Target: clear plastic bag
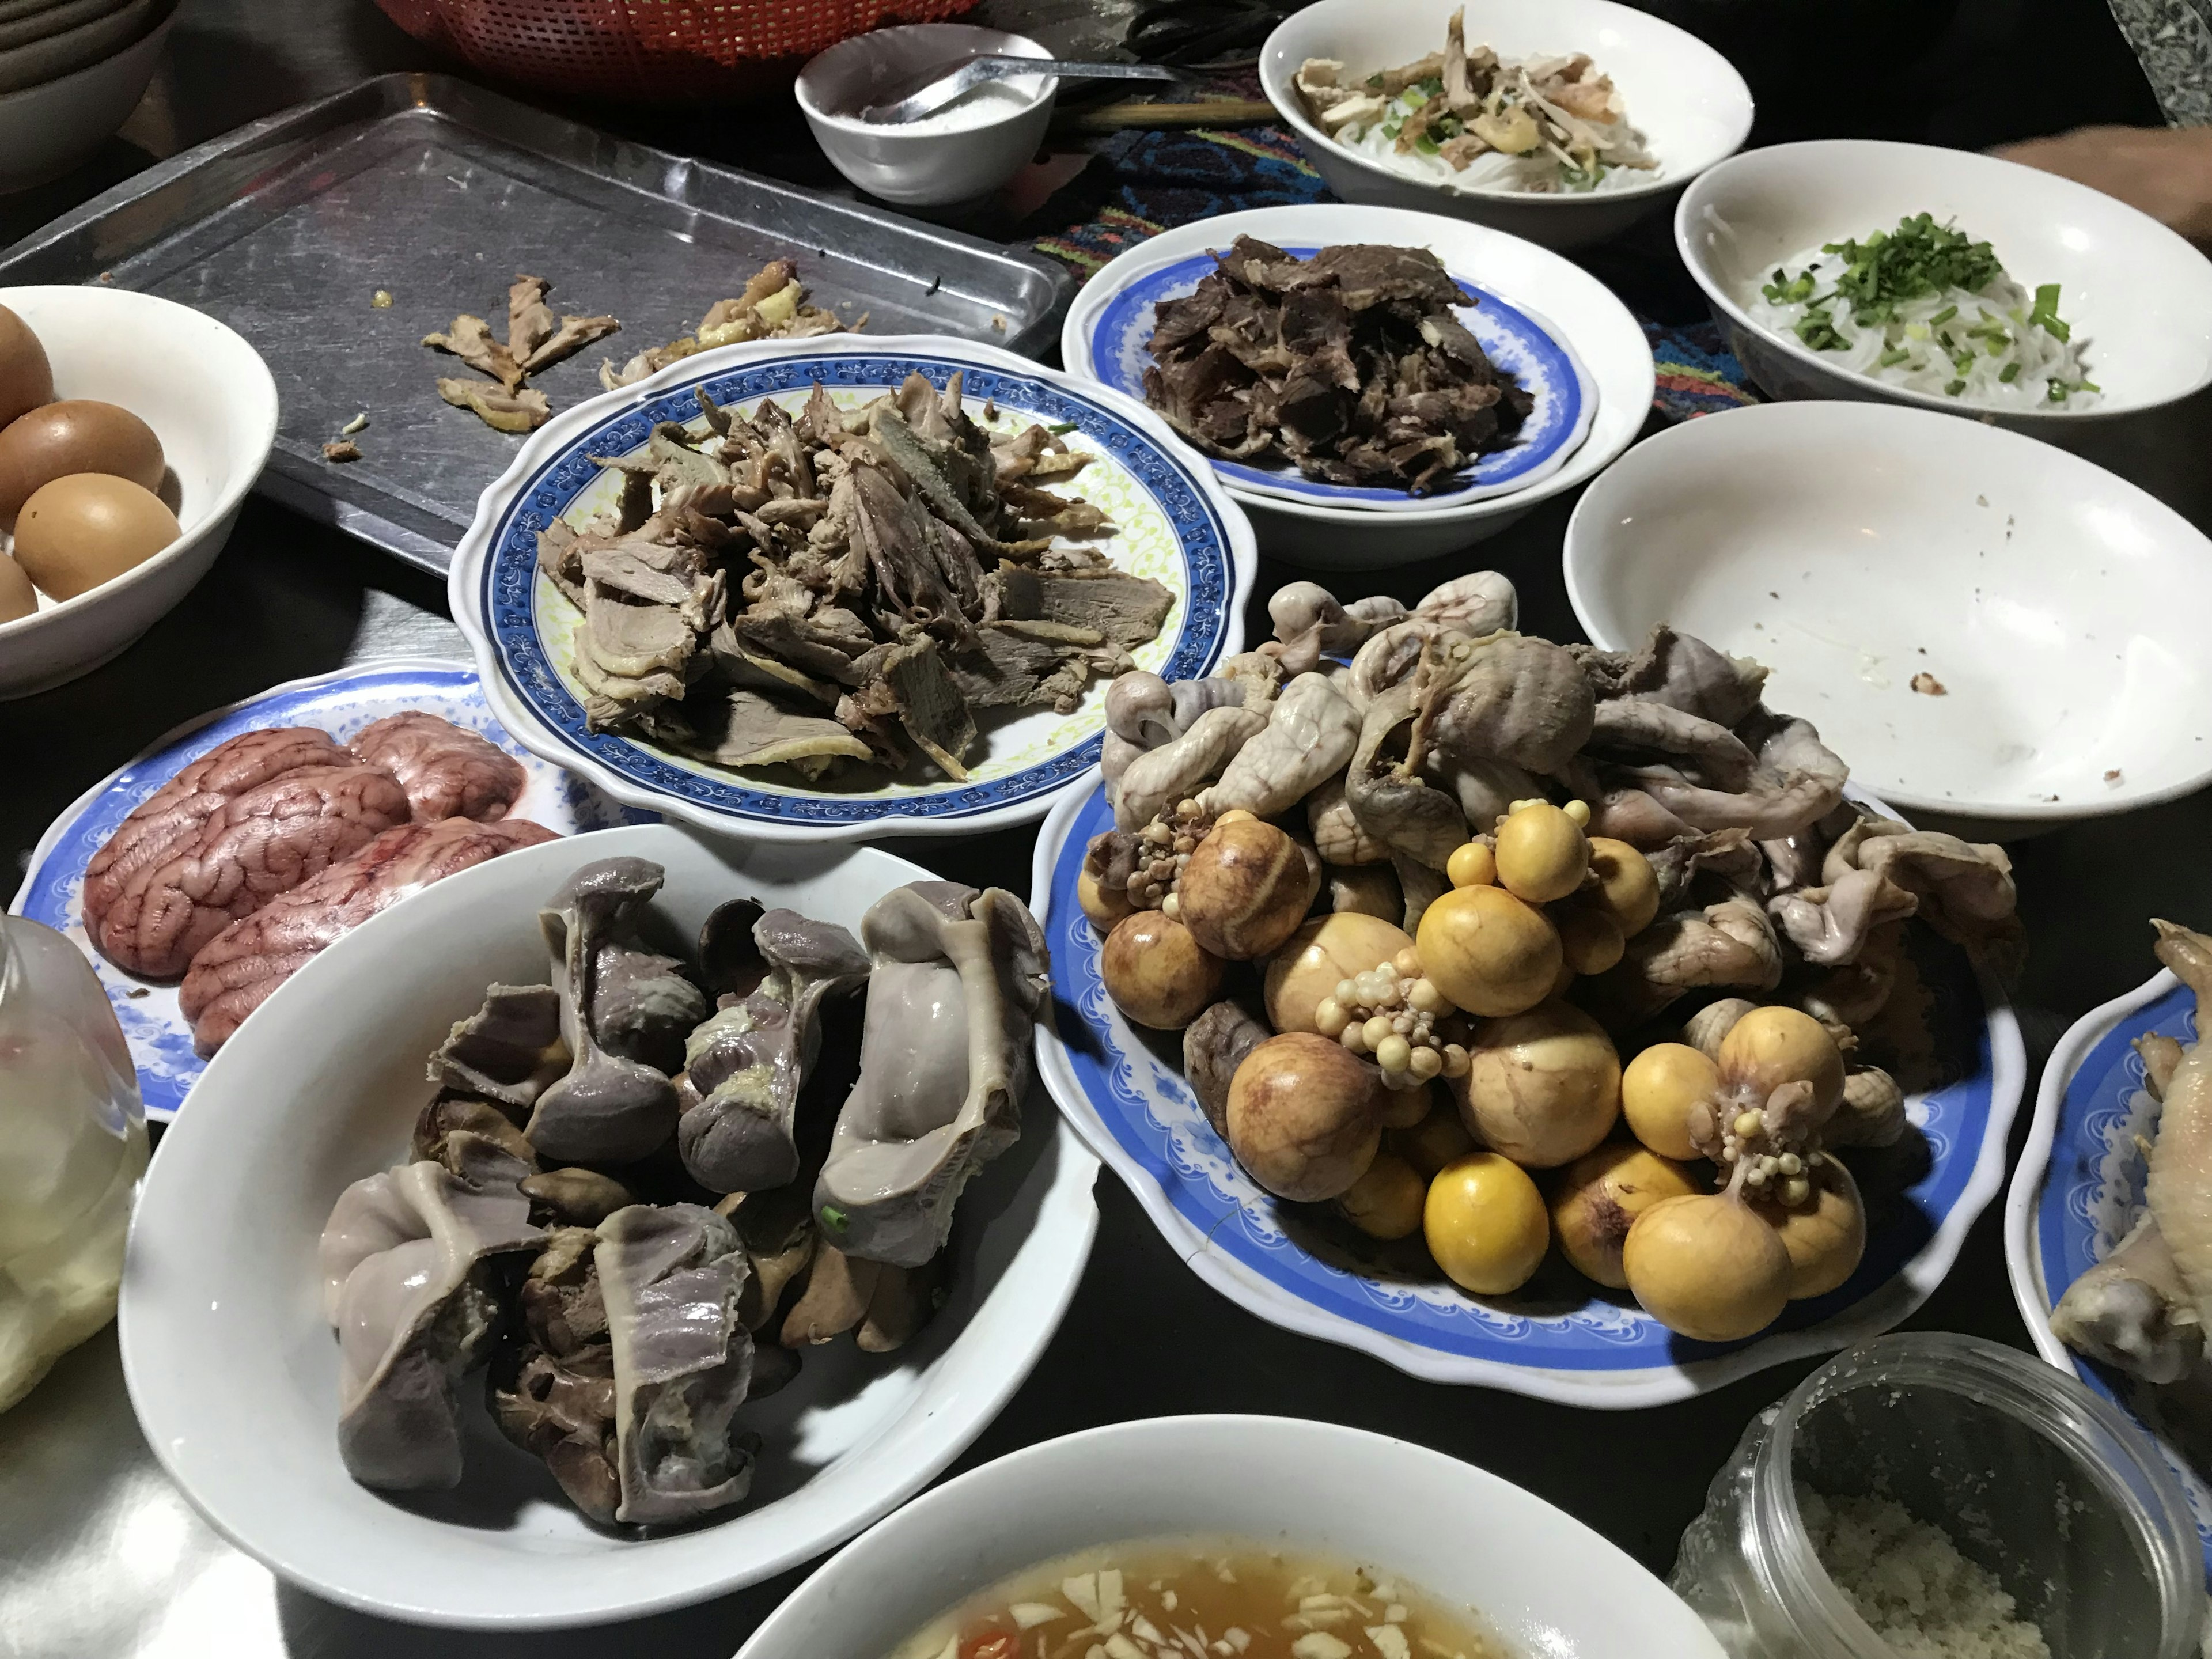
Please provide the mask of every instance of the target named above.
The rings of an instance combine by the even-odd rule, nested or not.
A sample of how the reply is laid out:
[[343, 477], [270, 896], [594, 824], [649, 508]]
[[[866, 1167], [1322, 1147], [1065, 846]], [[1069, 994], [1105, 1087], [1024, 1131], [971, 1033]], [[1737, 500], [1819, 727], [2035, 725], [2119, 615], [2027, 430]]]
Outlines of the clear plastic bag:
[[115, 1014], [89, 964], [65, 938], [37, 922], [0, 915], [0, 1411], [19, 1401], [61, 1355], [104, 1327], [114, 1315], [131, 1199], [148, 1158], [148, 1138], [136, 1077]]

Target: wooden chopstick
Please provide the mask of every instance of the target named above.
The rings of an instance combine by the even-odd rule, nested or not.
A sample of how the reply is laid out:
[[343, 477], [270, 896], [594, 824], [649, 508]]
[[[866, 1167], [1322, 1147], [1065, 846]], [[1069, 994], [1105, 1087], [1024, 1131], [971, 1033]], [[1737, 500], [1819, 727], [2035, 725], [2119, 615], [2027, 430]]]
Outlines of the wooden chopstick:
[[1069, 113], [1054, 124], [1077, 131], [1101, 133], [1127, 130], [1246, 126], [1271, 123], [1279, 118], [1272, 105], [1263, 100], [1217, 100], [1192, 103], [1151, 102], [1133, 100], [1119, 101]]

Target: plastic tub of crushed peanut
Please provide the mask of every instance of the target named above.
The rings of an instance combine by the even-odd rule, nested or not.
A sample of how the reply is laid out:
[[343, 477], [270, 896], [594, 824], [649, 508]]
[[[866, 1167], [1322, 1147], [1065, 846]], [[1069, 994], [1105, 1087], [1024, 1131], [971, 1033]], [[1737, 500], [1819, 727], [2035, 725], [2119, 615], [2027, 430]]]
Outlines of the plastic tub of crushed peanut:
[[1996, 1344], [1955, 1334], [1889, 1335], [1843, 1354], [1753, 1421], [1684, 1538], [1671, 1582], [1736, 1659], [2180, 1659], [2197, 1654], [2207, 1603], [2197, 1539], [2179, 1488], [2154, 1446], [2135, 1426], [2069, 1376]]

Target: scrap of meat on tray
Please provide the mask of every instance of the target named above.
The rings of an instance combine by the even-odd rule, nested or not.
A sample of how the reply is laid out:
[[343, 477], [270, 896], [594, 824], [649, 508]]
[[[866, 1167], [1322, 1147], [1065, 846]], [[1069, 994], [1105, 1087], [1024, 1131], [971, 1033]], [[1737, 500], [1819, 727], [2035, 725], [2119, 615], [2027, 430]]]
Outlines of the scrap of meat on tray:
[[127, 973], [150, 981], [185, 980], [179, 1000], [201, 1054], [211, 1054], [280, 982], [346, 931], [422, 886], [513, 848], [554, 838], [554, 831], [507, 815], [528, 781], [524, 767], [487, 739], [420, 710], [376, 721], [345, 747], [318, 728], [289, 727], [248, 731], [188, 764], [125, 819], [88, 864], [82, 896], [84, 927], [95, 949]]
[[[486, 319], [463, 313], [448, 328], [423, 337], [423, 346], [453, 355], [485, 379], [441, 375], [436, 384], [445, 402], [470, 410], [497, 431], [518, 434], [533, 430], [550, 417], [553, 405], [531, 379], [623, 326], [614, 316], [556, 315], [547, 301], [553, 285], [539, 276], [518, 274], [509, 291], [504, 339]], [[608, 391], [633, 383], [682, 358], [714, 347], [769, 337], [802, 337], [842, 331], [846, 326], [832, 313], [806, 303], [806, 293], [791, 261], [777, 259], [755, 275], [739, 295], [714, 303], [696, 332], [635, 354], [619, 368], [603, 360], [598, 377]]]
[[615, 507], [581, 527], [560, 520], [539, 535], [539, 567], [581, 615], [570, 664], [592, 729], [625, 732], [727, 769], [789, 768], [811, 785], [847, 769], [926, 767], [963, 781], [980, 749], [978, 712], [1036, 708], [1073, 713], [1088, 684], [1133, 668], [1132, 650], [1157, 637], [1174, 604], [1170, 588], [1115, 567], [1097, 544], [1116, 532], [1101, 507], [1043, 487], [1074, 479], [1091, 459], [1041, 424], [989, 430], [968, 414], [957, 372], [941, 393], [919, 374], [863, 408], [840, 409], [818, 385], [796, 413], [765, 399], [749, 416], [698, 393], [706, 430], [665, 422], [642, 453], [600, 463], [625, 475]]

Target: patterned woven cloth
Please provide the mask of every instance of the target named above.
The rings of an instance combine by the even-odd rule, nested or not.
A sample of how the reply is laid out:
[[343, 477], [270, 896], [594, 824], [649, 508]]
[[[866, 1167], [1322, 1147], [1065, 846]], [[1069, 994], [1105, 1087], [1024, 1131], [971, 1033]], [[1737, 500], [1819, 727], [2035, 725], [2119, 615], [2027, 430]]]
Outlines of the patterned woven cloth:
[[[1082, 282], [1121, 252], [1166, 229], [1249, 208], [1334, 200], [1289, 132], [1269, 125], [1226, 131], [1130, 131], [1101, 140], [1087, 168], [1039, 209], [1028, 225], [1033, 246], [1069, 265]], [[1652, 349], [1657, 370], [1654, 408], [1663, 418], [1675, 422], [1761, 400], [1710, 321], [1668, 325], [1638, 313]]]

